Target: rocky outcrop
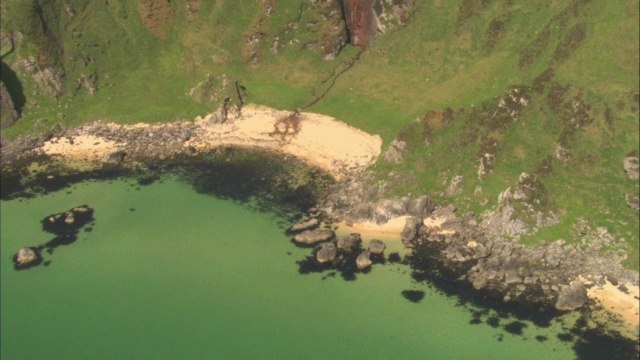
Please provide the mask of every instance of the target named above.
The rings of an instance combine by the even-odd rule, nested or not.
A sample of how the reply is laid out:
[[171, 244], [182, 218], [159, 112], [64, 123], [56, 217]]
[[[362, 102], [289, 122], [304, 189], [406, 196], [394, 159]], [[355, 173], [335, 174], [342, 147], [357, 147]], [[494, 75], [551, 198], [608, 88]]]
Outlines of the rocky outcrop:
[[393, 140], [389, 146], [388, 150], [385, 153], [384, 157], [387, 162], [394, 164], [400, 164], [403, 160], [403, 154], [406, 149], [407, 145], [404, 141]]
[[640, 168], [639, 159], [638, 155], [634, 154], [629, 154], [624, 158], [623, 163], [623, 167], [629, 178], [635, 180], [639, 179], [640, 175]]
[[364, 48], [371, 44], [376, 34], [377, 24], [376, 15], [374, 9], [375, 0], [344, 0], [343, 3], [344, 11], [344, 15], [349, 33], [350, 45], [357, 46]]
[[415, 217], [410, 217], [406, 219], [405, 225], [402, 231], [401, 236], [402, 243], [406, 245], [417, 236], [418, 231], [423, 223], [422, 219]]
[[19, 117], [19, 115], [15, 108], [14, 104], [9, 92], [4, 83], [0, 79], [0, 128], [4, 129], [13, 125], [13, 124]]
[[317, 218], [313, 218], [304, 222], [292, 225], [289, 230], [291, 232], [297, 232], [305, 230], [309, 230], [318, 227], [320, 222]]
[[372, 261], [370, 259], [370, 252], [368, 251], [362, 251], [364, 252], [360, 253], [356, 259], [356, 265], [358, 269], [359, 270], [363, 270], [370, 267], [372, 265]]
[[337, 254], [337, 250], [336, 246], [332, 243], [324, 243], [321, 247], [316, 254], [316, 260], [321, 264], [327, 263], [335, 261]]
[[638, 211], [639, 209], [640, 211], [640, 195], [638, 194], [627, 194], [626, 198], [626, 202], [630, 209]]
[[110, 164], [117, 164], [121, 163], [124, 159], [126, 155], [127, 154], [123, 151], [116, 151], [106, 155], [102, 160], [103, 163]]
[[[428, 197], [424, 196], [417, 197], [385, 198], [385, 183], [371, 185], [367, 178], [351, 178], [330, 187], [329, 193], [318, 206], [328, 217], [339, 220], [353, 223], [372, 222], [379, 224], [385, 224], [390, 219], [402, 216], [414, 216], [421, 219], [429, 215], [434, 209], [434, 204]], [[378, 201], [380, 197], [384, 198]]]
[[371, 254], [376, 255], [381, 255], [383, 254], [386, 247], [385, 243], [383, 241], [376, 239], [372, 239], [369, 244], [368, 250]]
[[334, 231], [330, 230], [307, 230], [299, 234], [294, 237], [295, 242], [302, 244], [310, 245], [316, 243], [330, 240], [335, 237]]
[[562, 286], [562, 287], [558, 296], [558, 299], [555, 305], [556, 309], [561, 310], [573, 310], [581, 307], [588, 301], [586, 286], [580, 281], [573, 281], [567, 286]]
[[545, 188], [535, 175], [531, 175], [526, 173], [522, 173], [514, 189], [508, 188], [499, 195], [498, 200], [498, 205], [493, 210], [489, 210], [482, 214], [483, 220], [482, 225], [487, 233], [497, 237], [502, 236], [515, 237], [525, 234], [535, 234], [542, 228], [557, 224], [561, 220], [553, 211], [549, 210], [552, 206]]

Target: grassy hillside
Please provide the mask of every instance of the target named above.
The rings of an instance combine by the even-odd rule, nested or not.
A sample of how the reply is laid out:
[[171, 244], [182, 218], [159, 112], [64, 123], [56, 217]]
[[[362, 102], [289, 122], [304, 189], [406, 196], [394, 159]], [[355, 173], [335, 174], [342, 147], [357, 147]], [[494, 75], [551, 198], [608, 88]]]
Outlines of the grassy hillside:
[[[22, 119], [1, 134], [8, 137], [60, 124], [73, 125], [100, 119], [124, 123], [187, 120], [214, 110], [226, 95], [233, 95], [236, 83], [246, 89], [247, 101], [283, 109], [303, 108], [327, 90], [326, 97], [304, 110], [329, 114], [369, 132], [382, 135], [386, 148], [395, 138], [408, 143], [403, 162], [393, 165], [382, 159], [373, 168], [377, 180], [390, 182], [392, 194], [422, 193], [453, 202], [463, 211], [471, 210], [479, 215], [496, 205], [499, 193], [516, 185], [521, 173], [535, 174], [545, 190], [539, 210], [559, 213], [561, 223], [520, 239], [528, 243], [561, 238], [579, 242], [583, 237], [575, 228], [577, 223], [586, 222], [593, 231], [602, 226], [627, 245], [628, 267], [638, 270], [638, 213], [626, 206], [625, 195], [638, 193], [638, 181], [629, 179], [621, 167], [625, 154], [638, 154], [639, 1], [489, 1], [485, 0], [417, 1], [408, 23], [379, 36], [371, 46], [354, 60], [360, 49], [347, 45], [334, 60], [324, 60], [324, 50], [332, 46], [342, 30], [340, 20], [327, 8], [307, 0], [213, 1], [181, 0], [162, 2], [113, 0], [105, 1], [2, 1], [2, 61], [16, 71], [17, 85], [3, 65], [2, 82], [24, 91]], [[64, 70], [64, 91], [53, 95], [23, 64], [30, 57], [41, 68]], [[455, 175], [463, 176], [457, 192], [445, 193]], [[8, 38], [13, 31], [16, 47], [11, 52]], [[482, 157], [485, 174], [478, 175]]]

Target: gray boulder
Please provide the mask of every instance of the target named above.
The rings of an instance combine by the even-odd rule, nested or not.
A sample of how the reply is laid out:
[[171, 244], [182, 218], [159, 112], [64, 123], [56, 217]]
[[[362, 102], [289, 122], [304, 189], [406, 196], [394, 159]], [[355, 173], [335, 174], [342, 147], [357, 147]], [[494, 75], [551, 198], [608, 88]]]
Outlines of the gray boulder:
[[372, 239], [369, 244], [369, 246], [368, 250], [371, 254], [378, 255], [383, 254], [384, 251], [386, 247], [385, 243], [383, 241], [376, 239]]
[[405, 245], [415, 238], [421, 225], [423, 224], [423, 220], [416, 217], [408, 217], [406, 221], [404, 228], [401, 234], [401, 240]]
[[290, 229], [291, 232], [295, 232], [312, 229], [318, 227], [319, 223], [319, 221], [317, 218], [313, 218], [309, 220], [308, 221], [292, 225]]
[[301, 233], [295, 236], [294, 240], [298, 243], [307, 244], [313, 244], [319, 242], [326, 241], [332, 239], [335, 235], [334, 231], [330, 230], [306, 230]]
[[335, 245], [332, 243], [324, 243], [326, 244], [322, 244], [321, 248], [317, 252], [316, 256], [317, 262], [321, 264], [335, 261], [337, 253], [337, 249]]
[[357, 233], [353, 233], [346, 236], [341, 237], [337, 242], [337, 248], [346, 252], [350, 252], [354, 249], [358, 247], [362, 242], [361, 235]]
[[588, 301], [586, 288], [581, 281], [573, 281], [567, 286], [562, 286], [562, 287], [558, 296], [558, 299], [555, 305], [556, 309], [561, 310], [573, 310], [581, 307]]
[[365, 269], [371, 266], [372, 262], [370, 259], [370, 252], [368, 251], [364, 251], [357, 257], [356, 261], [357, 269], [361, 270]]

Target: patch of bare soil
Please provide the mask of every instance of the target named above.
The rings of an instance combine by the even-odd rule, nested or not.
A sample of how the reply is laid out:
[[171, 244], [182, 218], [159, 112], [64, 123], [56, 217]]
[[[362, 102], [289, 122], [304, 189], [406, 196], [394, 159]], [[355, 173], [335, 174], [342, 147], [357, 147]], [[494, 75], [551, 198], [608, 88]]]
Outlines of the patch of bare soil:
[[587, 36], [587, 27], [586, 23], [578, 23], [565, 35], [556, 48], [552, 56], [553, 61], [560, 63], [560, 62], [564, 61], [570, 57], [580, 46]]
[[138, 12], [142, 20], [144, 26], [153, 34], [164, 39], [166, 37], [173, 21], [174, 15], [174, 11], [169, 0], [140, 0], [138, 8]]

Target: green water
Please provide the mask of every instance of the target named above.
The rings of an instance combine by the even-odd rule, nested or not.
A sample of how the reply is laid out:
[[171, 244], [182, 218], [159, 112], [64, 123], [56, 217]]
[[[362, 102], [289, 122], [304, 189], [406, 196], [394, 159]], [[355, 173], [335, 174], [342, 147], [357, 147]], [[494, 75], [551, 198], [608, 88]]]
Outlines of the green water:
[[[542, 329], [529, 324], [521, 337], [484, 324], [470, 325], [470, 312], [455, 305], [455, 301], [422, 284], [412, 283], [407, 266], [398, 264], [376, 265], [369, 274], [360, 274], [356, 281], [344, 281], [339, 276], [323, 280], [326, 274], [299, 275], [296, 261], [304, 259], [311, 250], [294, 247], [273, 216], [253, 212], [243, 206], [195, 192], [188, 186], [172, 179], [137, 188], [132, 181], [78, 183], [74, 188], [27, 200], [2, 201], [1, 226], [2, 265], [1, 272], [1, 359], [446, 359], [571, 359], [576, 357], [569, 344], [560, 342], [554, 334], [558, 326]], [[95, 224], [90, 232], [81, 231], [77, 242], [43, 255], [51, 264], [20, 271], [14, 270], [11, 258], [21, 246], [37, 246], [53, 238], [41, 230], [40, 220], [48, 215], [63, 211], [85, 203], [94, 209]], [[412, 303], [402, 297], [401, 292], [408, 289], [424, 290], [427, 294], [420, 303]], [[547, 342], [536, 341], [535, 336], [547, 336]]]

